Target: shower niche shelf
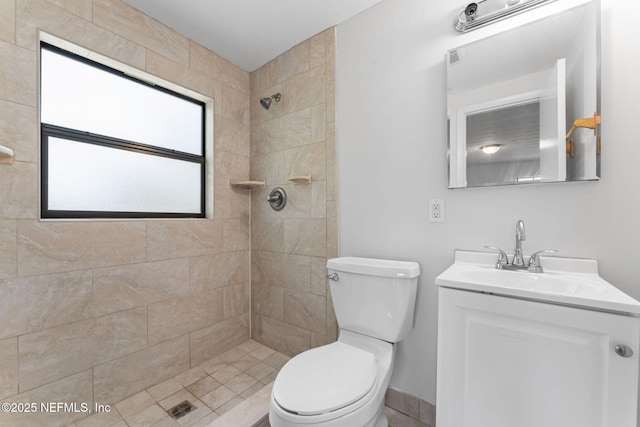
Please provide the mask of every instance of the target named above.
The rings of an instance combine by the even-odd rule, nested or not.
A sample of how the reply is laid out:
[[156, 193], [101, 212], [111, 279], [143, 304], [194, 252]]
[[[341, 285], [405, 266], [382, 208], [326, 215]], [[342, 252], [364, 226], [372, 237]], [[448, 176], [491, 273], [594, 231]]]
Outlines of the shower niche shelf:
[[288, 181], [292, 182], [296, 184], [310, 184], [312, 179], [311, 174], [296, 174], [298, 175], [293, 175], [288, 178]]
[[230, 179], [230, 185], [232, 188], [248, 190], [254, 190], [262, 188], [265, 188], [265, 181], [242, 180]]
[[0, 145], [0, 164], [12, 164], [14, 159], [14, 152], [10, 148]]

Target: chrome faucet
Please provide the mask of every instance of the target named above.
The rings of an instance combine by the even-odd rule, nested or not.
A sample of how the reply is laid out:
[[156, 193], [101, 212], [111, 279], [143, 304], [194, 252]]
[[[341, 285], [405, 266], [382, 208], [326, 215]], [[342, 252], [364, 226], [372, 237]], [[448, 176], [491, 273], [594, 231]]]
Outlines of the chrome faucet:
[[523, 256], [522, 243], [526, 238], [525, 229], [523, 220], [518, 220], [516, 227], [516, 243], [515, 252], [512, 264], [515, 266], [521, 266], [519, 267], [525, 266], [525, 262]]
[[539, 254], [544, 253], [554, 253], [558, 251], [554, 250], [543, 250], [536, 252], [530, 256], [528, 264], [526, 263], [523, 253], [522, 243], [526, 238], [525, 229], [523, 220], [518, 220], [516, 227], [516, 242], [515, 253], [512, 261], [510, 264], [507, 254], [498, 247], [490, 246], [485, 246], [485, 248], [493, 249], [499, 252], [495, 268], [503, 270], [527, 271], [531, 273], [541, 273], [544, 271], [540, 262]]

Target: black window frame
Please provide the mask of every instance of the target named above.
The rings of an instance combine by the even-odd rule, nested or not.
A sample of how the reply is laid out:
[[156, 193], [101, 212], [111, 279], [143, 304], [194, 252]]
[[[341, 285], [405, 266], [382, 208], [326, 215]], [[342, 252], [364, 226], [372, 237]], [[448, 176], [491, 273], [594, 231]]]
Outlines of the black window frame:
[[[194, 154], [152, 145], [107, 136], [40, 122], [41, 142], [41, 177], [40, 181], [41, 193], [40, 216], [44, 219], [121, 219], [130, 218], [134, 219], [171, 218], [206, 218], [206, 104], [200, 101], [150, 82], [136, 78], [124, 72], [94, 61], [45, 42], [41, 40], [39, 48], [49, 50], [140, 84], [169, 94], [198, 105], [202, 110], [201, 124], [202, 128], [201, 155]], [[200, 164], [200, 211], [196, 213], [141, 211], [95, 211], [73, 210], [53, 210], [48, 208], [48, 165], [49, 137], [55, 137], [100, 146], [195, 163]]]

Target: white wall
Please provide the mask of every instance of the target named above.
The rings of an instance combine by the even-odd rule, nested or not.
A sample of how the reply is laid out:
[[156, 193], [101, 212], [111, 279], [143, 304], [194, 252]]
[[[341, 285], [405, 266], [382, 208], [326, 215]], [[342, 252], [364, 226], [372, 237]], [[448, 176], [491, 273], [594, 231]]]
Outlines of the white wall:
[[[516, 220], [524, 219], [527, 231], [526, 252], [547, 248], [559, 249], [562, 255], [599, 259], [602, 276], [628, 294], [640, 300], [640, 193], [637, 188], [640, 183], [640, 130], [633, 126], [640, 111], [640, 80], [637, 76], [640, 65], [640, 28], [626, 18], [640, 14], [640, 2], [628, 0], [602, 0], [602, 181], [447, 190], [446, 149], [446, 101], [444, 52], [455, 45], [463, 44], [498, 28], [506, 21], [463, 35], [452, 31], [452, 22], [464, 3], [429, 0], [386, 0], [378, 5], [338, 26], [337, 95], [340, 254], [414, 260], [420, 263], [422, 271], [419, 288], [415, 329], [406, 341], [400, 344], [392, 386], [435, 404], [437, 291], [433, 280], [452, 262], [454, 248], [479, 249], [489, 244], [512, 249]], [[444, 198], [446, 223], [428, 223], [428, 199]]]

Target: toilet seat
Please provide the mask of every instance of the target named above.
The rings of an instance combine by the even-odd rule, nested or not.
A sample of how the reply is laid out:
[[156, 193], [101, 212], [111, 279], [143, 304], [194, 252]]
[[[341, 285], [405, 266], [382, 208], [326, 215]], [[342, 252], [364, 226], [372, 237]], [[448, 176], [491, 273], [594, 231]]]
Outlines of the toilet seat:
[[279, 406], [289, 412], [305, 416], [324, 414], [344, 408], [364, 398], [373, 388], [376, 382], [377, 372], [376, 359], [373, 354], [358, 348], [339, 342], [331, 344], [304, 352], [291, 359], [281, 370], [273, 386], [273, 397]]

